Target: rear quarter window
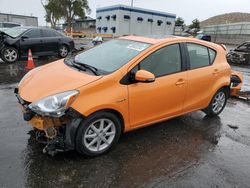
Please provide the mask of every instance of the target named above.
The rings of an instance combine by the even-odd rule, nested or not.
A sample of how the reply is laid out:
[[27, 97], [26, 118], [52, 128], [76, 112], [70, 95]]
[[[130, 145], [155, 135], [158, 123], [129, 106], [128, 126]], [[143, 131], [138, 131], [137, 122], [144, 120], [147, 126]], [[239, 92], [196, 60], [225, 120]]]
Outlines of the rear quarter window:
[[210, 64], [214, 64], [213, 63], [216, 57], [216, 51], [210, 48], [208, 48], [209, 52], [210, 60]]

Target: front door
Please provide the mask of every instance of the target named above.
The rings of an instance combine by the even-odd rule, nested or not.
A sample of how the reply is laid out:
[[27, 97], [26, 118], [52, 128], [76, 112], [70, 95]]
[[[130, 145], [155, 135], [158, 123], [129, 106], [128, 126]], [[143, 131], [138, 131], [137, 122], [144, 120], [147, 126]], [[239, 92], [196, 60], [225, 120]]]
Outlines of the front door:
[[132, 127], [137, 127], [142, 126], [146, 124], [152, 123], [166, 118], [175, 116], [181, 113], [185, 95], [186, 94], [187, 78], [187, 72], [182, 72], [182, 66], [180, 48], [180, 44], [173, 44], [164, 47], [157, 50], [147, 57], [135, 67], [132, 70], [132, 72], [136, 72], [136, 70], [141, 69], [146, 70], [154, 74], [156, 78], [155, 82], [149, 83], [133, 83], [128, 86], [129, 94], [129, 101], [130, 123]]
[[28, 55], [28, 50], [31, 49], [33, 55], [38, 55], [42, 52], [44, 51], [43, 43], [42, 39], [41, 30], [37, 28], [27, 31], [24, 35], [28, 38], [22, 38], [20, 41], [21, 55], [27, 57]]

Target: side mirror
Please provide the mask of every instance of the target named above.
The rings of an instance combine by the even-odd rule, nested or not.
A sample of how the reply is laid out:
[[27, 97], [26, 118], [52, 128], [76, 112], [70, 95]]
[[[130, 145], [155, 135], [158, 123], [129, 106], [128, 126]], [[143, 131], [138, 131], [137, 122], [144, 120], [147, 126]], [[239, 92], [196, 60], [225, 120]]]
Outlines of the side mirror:
[[24, 35], [20, 38], [23, 40], [30, 38], [26, 35]]
[[140, 70], [136, 72], [135, 77], [135, 81], [140, 82], [148, 83], [156, 81], [155, 80], [155, 75], [148, 71], [144, 70]]

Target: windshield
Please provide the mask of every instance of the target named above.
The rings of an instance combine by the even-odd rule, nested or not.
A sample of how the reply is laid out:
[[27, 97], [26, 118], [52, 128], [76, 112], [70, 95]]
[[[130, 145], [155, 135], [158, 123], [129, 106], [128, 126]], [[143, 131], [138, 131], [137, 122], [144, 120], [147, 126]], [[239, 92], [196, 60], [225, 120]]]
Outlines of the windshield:
[[17, 37], [29, 29], [25, 28], [19, 27], [14, 27], [12, 28], [11, 28], [4, 30], [5, 33], [14, 38]]
[[119, 40], [114, 40], [110, 41], [91, 49], [80, 54], [75, 57], [75, 61], [79, 63], [83, 63], [104, 71], [108, 72], [112, 72], [118, 69], [127, 63], [133, 58], [150, 46], [150, 44], [138, 42], [127, 40], [121, 40], [117, 39]]

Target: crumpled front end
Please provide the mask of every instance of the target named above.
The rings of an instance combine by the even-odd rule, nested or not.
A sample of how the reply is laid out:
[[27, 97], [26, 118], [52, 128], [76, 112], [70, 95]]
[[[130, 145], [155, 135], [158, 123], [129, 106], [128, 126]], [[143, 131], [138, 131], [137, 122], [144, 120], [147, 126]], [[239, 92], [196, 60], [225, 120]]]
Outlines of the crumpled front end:
[[44, 153], [47, 153], [53, 156], [58, 152], [62, 152], [71, 150], [75, 149], [75, 137], [77, 129], [83, 118], [83, 116], [79, 113], [70, 107], [65, 111], [63, 115], [59, 117], [55, 117], [47, 115], [42, 115], [37, 113], [30, 108], [31, 104], [30, 102], [23, 100], [20, 96], [18, 92], [18, 88], [16, 88], [15, 93], [22, 110], [24, 119], [27, 123], [33, 127], [36, 134], [36, 140], [40, 143], [47, 144], [43, 150]]
[[249, 64], [250, 62], [250, 54], [245, 52], [241, 52], [231, 51], [227, 54], [227, 60], [229, 63], [238, 64]]

